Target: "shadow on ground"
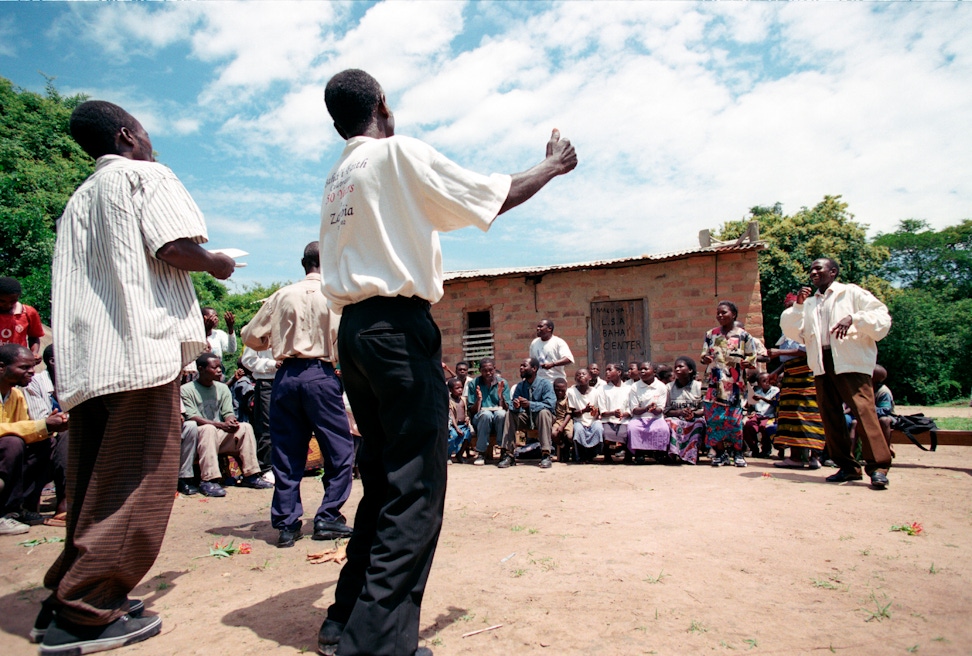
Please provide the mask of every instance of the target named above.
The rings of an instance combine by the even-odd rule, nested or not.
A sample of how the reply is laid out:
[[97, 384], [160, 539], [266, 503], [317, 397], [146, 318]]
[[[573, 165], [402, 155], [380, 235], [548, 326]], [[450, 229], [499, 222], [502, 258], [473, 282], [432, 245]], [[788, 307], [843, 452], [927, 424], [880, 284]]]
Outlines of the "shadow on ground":
[[250, 606], [232, 611], [221, 619], [226, 626], [248, 628], [261, 638], [302, 651], [317, 653], [317, 634], [326, 614], [325, 610], [314, 605], [324, 597], [327, 590], [336, 584], [336, 579], [290, 590], [264, 599]]
[[431, 639], [439, 632], [458, 621], [459, 619], [468, 615], [468, 609], [449, 606], [446, 613], [440, 613], [429, 626], [419, 631], [420, 639], [427, 640]]
[[251, 522], [233, 526], [226, 526], [207, 529], [206, 533], [221, 537], [227, 536], [247, 541], [254, 540], [261, 540], [270, 545], [276, 545], [278, 535], [278, 531], [272, 527], [269, 520]]

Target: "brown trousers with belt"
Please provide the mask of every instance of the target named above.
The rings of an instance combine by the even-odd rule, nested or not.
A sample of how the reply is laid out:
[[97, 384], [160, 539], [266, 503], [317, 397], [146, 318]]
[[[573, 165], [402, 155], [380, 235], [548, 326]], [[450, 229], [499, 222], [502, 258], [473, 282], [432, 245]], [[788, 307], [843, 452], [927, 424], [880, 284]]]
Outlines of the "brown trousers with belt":
[[841, 470], [860, 472], [859, 463], [853, 458], [849, 434], [844, 415], [842, 404], [845, 402], [858, 422], [856, 434], [861, 442], [866, 471], [869, 475], [875, 471], [887, 472], [891, 465], [891, 453], [883, 433], [876, 411], [871, 376], [860, 373], [835, 374], [832, 351], [824, 348], [823, 355], [825, 374], [814, 378], [818, 404], [825, 432], [827, 452]]
[[181, 439], [178, 379], [158, 387], [105, 395], [85, 401], [71, 410], [67, 481], [67, 530], [64, 549], [45, 576], [44, 585], [54, 592], [45, 603], [53, 607], [60, 617], [77, 624], [95, 626], [111, 623], [129, 610], [128, 595], [150, 569], [159, 552], [175, 496], [175, 483], [178, 475]]

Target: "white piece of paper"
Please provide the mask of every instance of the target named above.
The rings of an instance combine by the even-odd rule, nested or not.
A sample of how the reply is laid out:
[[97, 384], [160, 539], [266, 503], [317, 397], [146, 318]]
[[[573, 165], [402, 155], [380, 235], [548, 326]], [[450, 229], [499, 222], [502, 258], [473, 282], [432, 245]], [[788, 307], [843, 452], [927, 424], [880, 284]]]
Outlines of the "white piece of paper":
[[[209, 252], [215, 253], [219, 253], [224, 254], [234, 259], [248, 255], [249, 253], [240, 249], [234, 248], [224, 248], [222, 249], [213, 249]], [[241, 266], [239, 263], [237, 266]]]

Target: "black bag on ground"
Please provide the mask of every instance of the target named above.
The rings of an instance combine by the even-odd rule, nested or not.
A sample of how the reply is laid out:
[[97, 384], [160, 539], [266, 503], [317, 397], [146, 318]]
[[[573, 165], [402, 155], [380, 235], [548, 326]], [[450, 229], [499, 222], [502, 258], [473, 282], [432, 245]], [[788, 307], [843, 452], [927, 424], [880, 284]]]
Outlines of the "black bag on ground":
[[[937, 432], [938, 428], [933, 419], [925, 417], [922, 413], [912, 415], [904, 416], [893, 415], [894, 419], [892, 425], [892, 429], [898, 430], [905, 434], [913, 443], [921, 449], [927, 451], [935, 451], [937, 448]], [[917, 438], [917, 434], [930, 433], [930, 448], [924, 447]]]

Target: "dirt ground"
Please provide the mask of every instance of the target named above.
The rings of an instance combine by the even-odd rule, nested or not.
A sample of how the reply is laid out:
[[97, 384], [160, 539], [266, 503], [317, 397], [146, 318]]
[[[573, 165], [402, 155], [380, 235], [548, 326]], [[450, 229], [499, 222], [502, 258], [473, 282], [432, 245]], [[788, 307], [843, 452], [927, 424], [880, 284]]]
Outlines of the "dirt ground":
[[[768, 460], [751, 460], [748, 468], [556, 464], [547, 471], [523, 463], [510, 469], [450, 465], [445, 521], [423, 608], [421, 640], [437, 654], [820, 654], [970, 654], [972, 646], [972, 448], [947, 446], [932, 454], [902, 444], [886, 492], [871, 491], [864, 483], [826, 484], [823, 478], [834, 470], [798, 471], [774, 469]], [[160, 558], [134, 594], [164, 618], [162, 635], [122, 651], [129, 654], [289, 654], [315, 650], [317, 630], [332, 599], [338, 564], [307, 564], [306, 555], [333, 545], [304, 539], [293, 549], [276, 550], [268, 517], [269, 491], [232, 488], [225, 499], [177, 498]], [[9, 656], [37, 653], [26, 637], [44, 593], [38, 585], [61, 545], [18, 546], [24, 539], [61, 536], [64, 530], [38, 526], [27, 535], [0, 537], [0, 653]], [[251, 542], [253, 552], [224, 559], [207, 556], [213, 542], [230, 540]], [[305, 500], [319, 499], [321, 483], [308, 477], [302, 487]], [[914, 537], [891, 527], [919, 522], [924, 530]], [[346, 510], [353, 512], [361, 493], [357, 483]], [[467, 638], [463, 634], [498, 626]]]

